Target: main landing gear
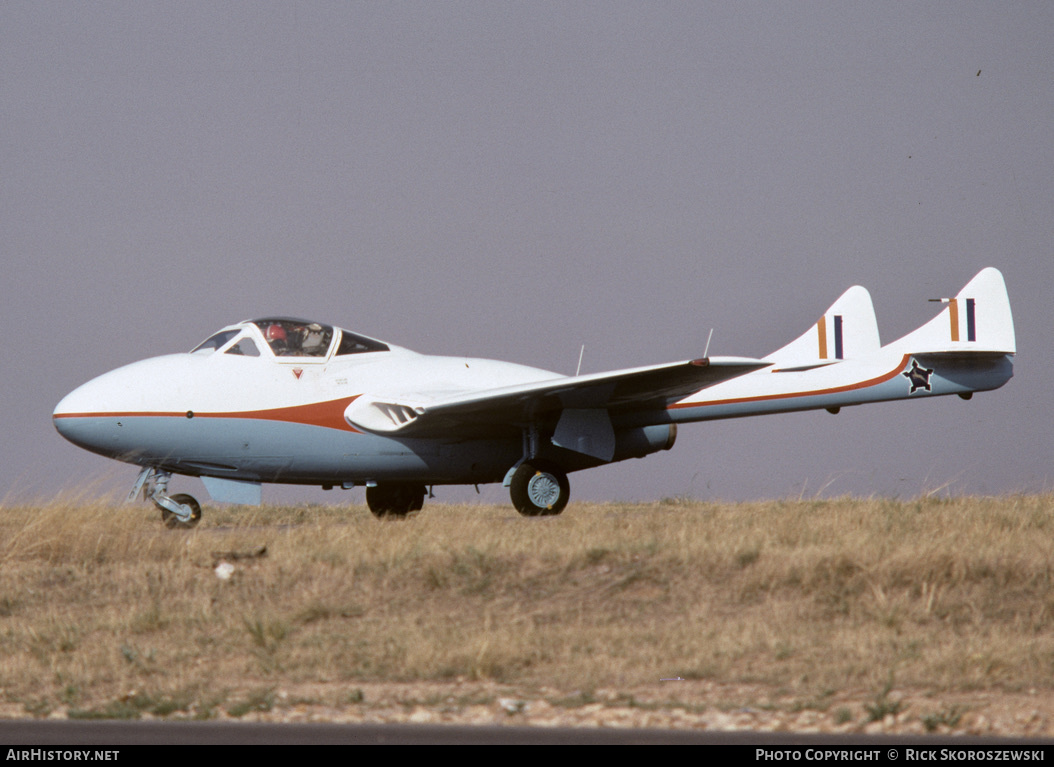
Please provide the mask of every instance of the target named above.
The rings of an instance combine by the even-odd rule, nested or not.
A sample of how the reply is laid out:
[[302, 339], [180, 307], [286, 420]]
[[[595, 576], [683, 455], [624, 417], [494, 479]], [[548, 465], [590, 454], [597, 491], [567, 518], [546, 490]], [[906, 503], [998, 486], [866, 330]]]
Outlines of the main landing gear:
[[172, 473], [151, 467], [147, 467], [142, 470], [128, 498], [129, 502], [140, 496], [153, 502], [160, 510], [163, 523], [170, 529], [190, 529], [197, 525], [201, 517], [201, 507], [194, 497], [186, 494], [167, 495], [167, 487]]
[[519, 513], [525, 516], [550, 516], [560, 514], [568, 503], [570, 495], [570, 486], [566, 473], [553, 464], [537, 461], [521, 463], [512, 475], [509, 487], [512, 502]]
[[[564, 509], [570, 498], [570, 487], [566, 472], [556, 465], [545, 461], [533, 460], [521, 464], [510, 472], [508, 483], [512, 503], [520, 514], [531, 517], [559, 515]], [[427, 491], [425, 485], [411, 482], [397, 483], [382, 483], [366, 487], [366, 501], [371, 512], [378, 518], [403, 518], [414, 512], [421, 510]]]
[[366, 498], [369, 509], [377, 518], [384, 518], [388, 517], [401, 518], [411, 513], [422, 509], [426, 489], [423, 484], [405, 483], [391, 483], [368, 486], [366, 490]]

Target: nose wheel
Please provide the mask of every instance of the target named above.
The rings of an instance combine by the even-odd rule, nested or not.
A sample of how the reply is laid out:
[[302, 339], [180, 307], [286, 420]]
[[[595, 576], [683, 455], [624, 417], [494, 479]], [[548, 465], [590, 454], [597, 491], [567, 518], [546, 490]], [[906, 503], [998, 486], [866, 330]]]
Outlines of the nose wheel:
[[197, 525], [201, 517], [201, 507], [194, 497], [186, 494], [167, 495], [167, 487], [172, 473], [151, 467], [146, 467], [141, 472], [127, 500], [131, 501], [140, 496], [154, 503], [160, 510], [163, 523], [170, 529], [190, 529]]
[[186, 518], [179, 516], [174, 512], [158, 503], [161, 513], [162, 521], [168, 529], [190, 529], [197, 525], [201, 517], [201, 507], [194, 497], [187, 494], [175, 494], [168, 499], [172, 502], [180, 506]]
[[516, 470], [511, 479], [510, 486], [510, 494], [512, 502], [518, 512], [525, 516], [550, 516], [560, 514], [568, 503], [570, 492], [570, 486], [566, 473], [555, 465], [540, 463], [523, 463]]

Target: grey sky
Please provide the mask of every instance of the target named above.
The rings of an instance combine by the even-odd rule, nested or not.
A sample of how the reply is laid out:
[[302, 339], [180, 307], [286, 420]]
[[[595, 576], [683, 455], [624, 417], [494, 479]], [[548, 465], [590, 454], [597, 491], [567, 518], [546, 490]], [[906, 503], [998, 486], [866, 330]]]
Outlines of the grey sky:
[[[697, 357], [715, 327], [711, 353], [762, 356], [800, 334], [848, 286], [861, 283], [872, 292], [884, 343], [906, 333], [936, 313], [927, 298], [951, 295], [984, 265], [1000, 267], [1008, 283], [1018, 336], [1016, 376], [1004, 389], [965, 402], [952, 398], [686, 426], [672, 452], [572, 476], [572, 498], [651, 499], [675, 495], [735, 499], [842, 493], [912, 496], [947, 484], [953, 492], [1049, 491], [1052, 477], [1050, 298], [1054, 267], [1054, 6], [1049, 3], [354, 3], [348, 2], [0, 3], [0, 251], [3, 255], [3, 394], [0, 496], [41, 495], [103, 477], [102, 488], [130, 486], [135, 470], [77, 450], [55, 434], [49, 414], [64, 393], [108, 369], [151, 355], [186, 350], [225, 323], [270, 313], [310, 316], [421, 351], [491, 357], [572, 373], [584, 343], [586, 372]], [[294, 490], [265, 494], [271, 499], [361, 500], [361, 496]], [[491, 487], [482, 499], [505, 503], [505, 491]], [[179, 480], [174, 489], [197, 491], [198, 480]], [[439, 501], [475, 497], [444, 489]]]

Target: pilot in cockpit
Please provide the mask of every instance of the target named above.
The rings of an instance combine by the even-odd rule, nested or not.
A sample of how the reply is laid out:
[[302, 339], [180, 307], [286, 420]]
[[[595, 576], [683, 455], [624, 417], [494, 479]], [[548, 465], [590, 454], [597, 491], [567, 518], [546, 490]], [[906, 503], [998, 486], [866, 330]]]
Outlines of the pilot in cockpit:
[[274, 322], [266, 328], [265, 337], [273, 352], [277, 356], [285, 356], [293, 353], [290, 349], [286, 332], [282, 326]]
[[309, 356], [320, 356], [324, 355], [329, 345], [330, 339], [330, 335], [325, 332], [323, 326], [318, 323], [311, 323], [300, 328], [301, 334], [301, 342], [302, 354]]
[[333, 333], [331, 328], [317, 323], [304, 324], [287, 320], [276, 320], [260, 326], [269, 345], [275, 355], [284, 357], [293, 356], [324, 357], [329, 347]]

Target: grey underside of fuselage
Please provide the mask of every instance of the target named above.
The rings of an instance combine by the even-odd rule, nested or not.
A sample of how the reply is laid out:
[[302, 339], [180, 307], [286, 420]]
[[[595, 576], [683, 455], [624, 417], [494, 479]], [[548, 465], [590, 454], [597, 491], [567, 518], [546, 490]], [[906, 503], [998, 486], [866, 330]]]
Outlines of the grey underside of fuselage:
[[[399, 438], [309, 425], [258, 419], [204, 417], [200, 415], [190, 419], [179, 416], [98, 416], [64, 420], [63, 436], [86, 449], [125, 462], [162, 469], [179, 474], [276, 483], [334, 485], [351, 483], [409, 481], [431, 484], [481, 484], [502, 481], [508, 470], [524, 457], [524, 438], [520, 429], [505, 429], [506, 435], [478, 433], [460, 438]], [[612, 462], [643, 456], [669, 445], [669, 427], [661, 425], [649, 428], [624, 430], [617, 435]], [[589, 468], [609, 462], [540, 441], [537, 456], [555, 462], [569, 472]]]
[[63, 425], [68, 439], [94, 452], [123, 461], [192, 476], [203, 475], [245, 480], [297, 484], [322, 484], [409, 479], [429, 483], [480, 483], [498, 481], [522, 455], [521, 436], [472, 440], [400, 439], [302, 424], [251, 419], [159, 416], [129, 417], [84, 417]]

